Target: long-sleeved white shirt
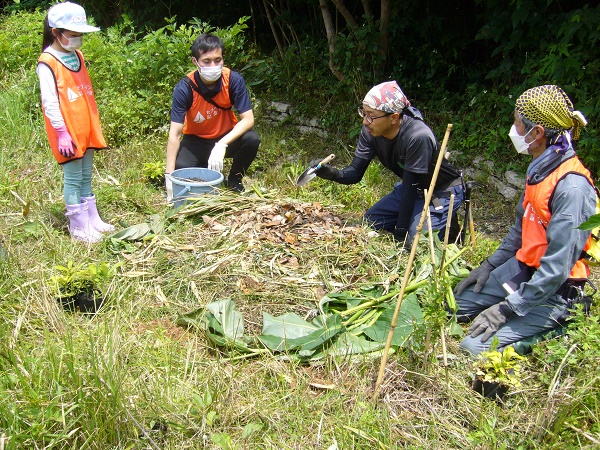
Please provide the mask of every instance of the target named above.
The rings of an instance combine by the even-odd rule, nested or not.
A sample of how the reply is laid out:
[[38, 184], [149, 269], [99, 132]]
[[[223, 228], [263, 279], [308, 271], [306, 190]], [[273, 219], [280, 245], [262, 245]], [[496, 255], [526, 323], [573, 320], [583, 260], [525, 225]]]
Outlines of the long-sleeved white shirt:
[[[50, 68], [44, 64], [38, 64], [36, 71], [39, 79], [40, 86], [41, 100], [44, 112], [50, 121], [51, 125], [56, 129], [65, 125], [64, 119], [60, 111], [58, 94], [55, 81], [54, 76]], [[62, 63], [64, 63], [61, 57], [65, 54], [60, 52], [48, 46], [44, 51], [53, 55]]]

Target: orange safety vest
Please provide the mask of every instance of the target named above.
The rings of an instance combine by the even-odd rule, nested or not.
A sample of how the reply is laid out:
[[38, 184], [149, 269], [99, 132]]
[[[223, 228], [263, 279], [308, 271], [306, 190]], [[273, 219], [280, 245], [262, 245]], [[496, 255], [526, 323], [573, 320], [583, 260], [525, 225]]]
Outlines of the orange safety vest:
[[[530, 267], [540, 268], [540, 259], [545, 255], [548, 245], [546, 234], [546, 229], [551, 218], [550, 203], [557, 185], [566, 175], [574, 173], [584, 176], [593, 187], [594, 185], [590, 173], [575, 155], [564, 162], [543, 180], [536, 184], [526, 184], [523, 206], [525, 210], [522, 221], [522, 247], [517, 251], [516, 258]], [[589, 267], [580, 259], [575, 264], [570, 273], [569, 278], [576, 279], [587, 279], [589, 275]], [[583, 249], [588, 250], [592, 242], [589, 237]]]
[[[191, 106], [186, 113], [184, 123], [183, 134], [195, 135], [205, 139], [212, 139], [217, 138], [229, 132], [234, 127], [238, 120], [234, 112], [230, 109], [233, 105], [229, 95], [230, 69], [223, 66], [222, 73], [222, 88], [220, 92], [211, 99], [224, 109], [221, 109], [207, 101], [194, 89], [192, 89], [193, 97], [193, 101]], [[195, 84], [194, 71], [186, 75]]]
[[57, 161], [61, 164], [75, 159], [82, 158], [88, 148], [97, 149], [103, 149], [107, 146], [101, 130], [98, 111], [90, 78], [81, 52], [77, 50], [77, 55], [80, 61], [80, 68], [77, 72], [69, 69], [53, 55], [45, 52], [40, 55], [38, 62], [47, 65], [51, 70], [54, 76], [59, 100], [59, 107], [67, 129], [76, 147], [74, 156], [69, 158], [61, 155], [58, 150], [58, 135], [47, 116], [44, 114], [46, 129], [51, 149]]

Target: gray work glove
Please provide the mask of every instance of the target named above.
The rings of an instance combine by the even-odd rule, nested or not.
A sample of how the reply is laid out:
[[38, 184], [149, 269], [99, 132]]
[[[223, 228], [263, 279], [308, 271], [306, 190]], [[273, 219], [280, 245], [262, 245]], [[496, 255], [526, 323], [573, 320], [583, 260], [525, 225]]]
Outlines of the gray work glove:
[[494, 268], [486, 259], [479, 267], [471, 271], [467, 278], [464, 279], [457, 284], [454, 291], [459, 296], [465, 289], [472, 284], [475, 283], [475, 287], [473, 289], [473, 293], [479, 293], [487, 281], [489, 277], [491, 272]]
[[481, 342], [485, 342], [502, 326], [515, 314], [508, 302], [505, 300], [486, 309], [477, 316], [467, 332], [474, 338], [482, 334]]
[[[339, 170], [328, 164], [321, 164], [320, 169], [316, 171], [316, 175], [321, 178], [334, 181], [339, 178], [340, 172]], [[318, 166], [322, 159], [314, 159], [309, 163], [309, 167], [313, 168]]]

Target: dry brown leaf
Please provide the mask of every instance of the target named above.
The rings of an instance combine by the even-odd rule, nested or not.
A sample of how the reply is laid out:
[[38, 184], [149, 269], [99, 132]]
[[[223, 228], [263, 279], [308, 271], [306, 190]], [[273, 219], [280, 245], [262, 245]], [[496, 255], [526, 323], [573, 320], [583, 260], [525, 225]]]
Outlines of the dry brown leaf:
[[286, 233], [285, 240], [287, 243], [292, 245], [296, 243], [297, 242], [297, 238], [294, 234], [290, 233]]

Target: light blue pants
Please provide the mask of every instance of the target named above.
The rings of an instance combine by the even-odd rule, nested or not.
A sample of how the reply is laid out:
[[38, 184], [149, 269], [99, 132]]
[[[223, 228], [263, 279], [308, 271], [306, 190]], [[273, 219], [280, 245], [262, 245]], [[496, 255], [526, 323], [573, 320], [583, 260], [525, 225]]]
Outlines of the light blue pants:
[[[561, 325], [568, 314], [567, 303], [560, 295], [552, 295], [547, 301], [534, 307], [524, 316], [515, 315], [494, 334], [499, 338], [498, 350], [513, 343], [553, 329]], [[504, 300], [508, 294], [502, 286], [503, 283], [513, 278], [521, 269], [518, 260], [514, 257], [492, 271], [488, 280], [480, 292], [476, 295], [473, 291], [474, 284], [470, 286], [461, 294], [455, 296], [459, 308], [457, 312], [458, 319], [472, 319], [485, 309]], [[481, 343], [481, 336], [474, 337], [466, 336], [460, 344], [461, 347], [476, 355], [489, 349], [494, 335], [486, 341]]]
[[88, 197], [92, 196], [92, 184], [91, 186], [94, 149], [88, 149], [82, 158], [70, 161], [62, 165], [64, 177], [64, 185], [63, 192], [64, 200], [67, 205], [75, 205], [80, 203], [82, 197]]

